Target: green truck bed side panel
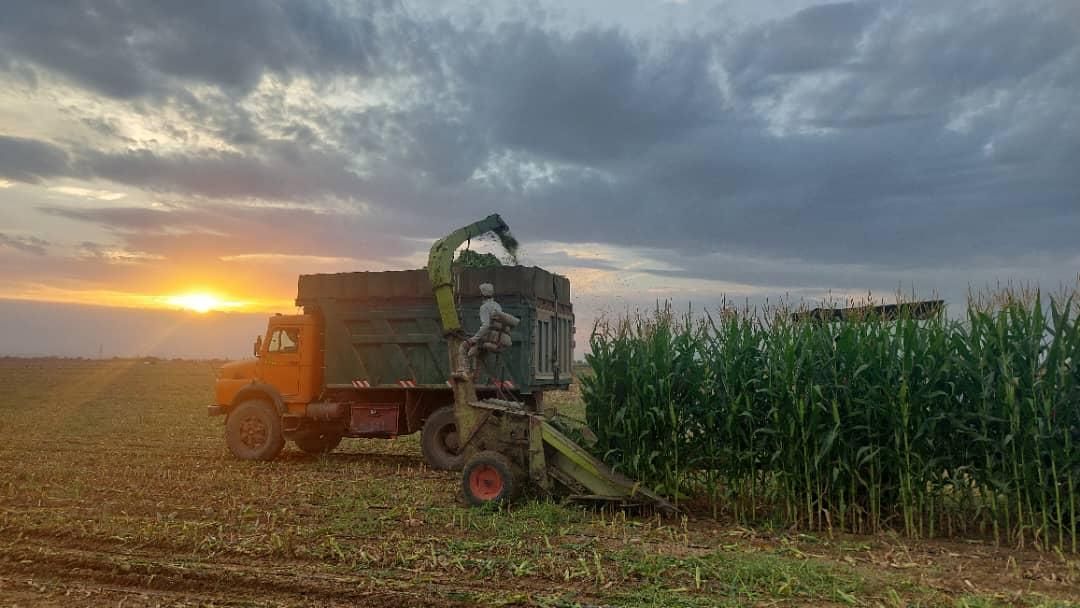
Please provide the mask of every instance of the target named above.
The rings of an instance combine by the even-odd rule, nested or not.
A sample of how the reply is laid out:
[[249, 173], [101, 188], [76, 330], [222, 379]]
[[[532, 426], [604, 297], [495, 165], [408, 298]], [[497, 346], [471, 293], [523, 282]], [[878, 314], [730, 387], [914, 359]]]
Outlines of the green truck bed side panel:
[[[408, 379], [420, 385], [442, 386], [449, 377], [447, 345], [442, 333], [438, 312], [425, 270], [407, 271], [346, 273], [326, 275], [304, 275], [300, 277], [297, 301], [307, 312], [321, 315], [324, 321], [325, 379], [326, 384], [349, 384], [355, 380], [365, 380], [372, 385], [392, 385]], [[511, 333], [513, 346], [496, 357], [487, 358], [496, 369], [482, 370], [478, 383], [487, 385], [493, 380], [510, 380], [524, 392], [569, 386], [570, 370], [562, 370], [558, 382], [551, 377], [536, 377], [534, 334], [538, 307], [553, 311], [557, 296], [561, 318], [573, 320], [568, 280], [538, 268], [518, 267], [466, 269], [455, 272], [459, 302], [458, 308], [465, 331], [471, 335], [479, 329], [480, 283], [489, 282], [496, 286], [496, 297], [504, 311], [519, 318], [521, 322]]]

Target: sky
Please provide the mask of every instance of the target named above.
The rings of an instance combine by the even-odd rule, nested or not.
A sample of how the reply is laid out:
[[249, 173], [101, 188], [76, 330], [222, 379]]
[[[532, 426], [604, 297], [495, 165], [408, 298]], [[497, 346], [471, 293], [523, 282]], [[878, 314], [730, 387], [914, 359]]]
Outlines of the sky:
[[[419, 268], [432, 241], [456, 227], [498, 211], [523, 244], [521, 260], [571, 277], [581, 346], [593, 320], [666, 301], [706, 310], [721, 303], [891, 297], [897, 291], [962, 304], [968, 291], [1011, 281], [1053, 288], [1077, 283], [1080, 262], [1080, 3], [1070, 0], [817, 2], [790, 0], [400, 1], [39, 0], [8, 3], [0, 29], [0, 354], [241, 356], [269, 312], [291, 312], [299, 273]], [[191, 294], [210, 294], [210, 304], [192, 304]], [[241, 339], [223, 343], [223, 326]], [[230, 314], [192, 312], [208, 306]]]

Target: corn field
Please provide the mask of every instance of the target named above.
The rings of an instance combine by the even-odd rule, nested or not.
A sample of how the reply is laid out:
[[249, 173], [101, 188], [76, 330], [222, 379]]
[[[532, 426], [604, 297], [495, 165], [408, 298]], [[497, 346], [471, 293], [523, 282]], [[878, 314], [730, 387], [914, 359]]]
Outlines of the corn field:
[[594, 372], [581, 379], [588, 423], [598, 438], [593, 450], [613, 467], [681, 501], [710, 506], [743, 522], [868, 533], [890, 528], [910, 536], [991, 535], [997, 541], [1077, 552], [1080, 486], [1080, 328], [1072, 295], [1043, 299], [1037, 294], [1003, 291], [989, 304], [971, 300], [963, 319], [867, 319], [841, 322], [795, 321], [786, 310], [723, 312], [711, 315], [675, 315], [669, 308], [595, 327], [587, 360]]

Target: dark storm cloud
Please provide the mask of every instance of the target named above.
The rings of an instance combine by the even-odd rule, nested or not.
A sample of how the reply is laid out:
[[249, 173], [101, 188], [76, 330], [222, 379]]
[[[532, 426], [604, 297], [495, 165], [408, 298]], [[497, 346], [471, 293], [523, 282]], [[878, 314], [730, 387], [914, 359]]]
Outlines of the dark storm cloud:
[[[1068, 166], [1077, 156], [1080, 128], [1071, 110], [1080, 91], [1080, 39], [1066, 3], [1044, 4], [1036, 11], [1001, 2], [965, 12], [961, 5], [888, 4], [884, 6], [853, 4], [818, 7], [744, 33], [717, 50], [735, 86], [728, 120], [705, 126], [596, 172], [568, 171], [565, 179], [531, 195], [529, 232], [562, 234], [572, 240], [595, 240], [675, 249], [690, 254], [730, 250], [758, 256], [840, 264], [866, 264], [917, 270], [989, 256], [1007, 257], [1036, 252], [1076, 255], [1075, 231], [1080, 225], [1080, 184]], [[757, 105], [771, 110], [762, 114], [748, 110]]]
[[19, 252], [41, 256], [46, 255], [49, 242], [38, 237], [16, 236], [0, 233], [0, 248], [9, 248]]
[[855, 67], [856, 49], [864, 32], [880, 14], [880, 5], [876, 2], [844, 2], [810, 7], [800, 11], [789, 17], [769, 22], [742, 33], [727, 54], [724, 61], [736, 84], [752, 93], [768, 89], [770, 75], [799, 74], [843, 66]]
[[128, 231], [142, 231], [158, 233], [171, 229], [186, 229], [201, 228], [198, 216], [182, 210], [170, 211], [154, 208], [138, 207], [75, 208], [51, 206], [42, 206], [37, 210], [49, 215], [75, 220], [99, 224], [115, 230]]
[[534, 253], [530, 252], [529, 257], [538, 264], [544, 266], [556, 266], [605, 270], [619, 270], [619, 266], [614, 262], [608, 259], [593, 257], [584, 257], [572, 254], [562, 250], [540, 253]]
[[[930, 11], [925, 3], [894, 4], [864, 30], [860, 48], [845, 61], [834, 62], [836, 83], [820, 88], [806, 100], [813, 114], [823, 120], [852, 122], [880, 117], [957, 113], [959, 103], [993, 104], [993, 95], [1002, 95], [1008, 100], [1035, 100], [1027, 96], [1070, 92], [1080, 80], [1080, 62], [1077, 57], [1080, 25], [1068, 3], [966, 5], [949, 3]], [[994, 127], [1007, 126], [999, 121]]]
[[89, 174], [105, 179], [143, 187], [151, 190], [177, 192], [215, 198], [258, 198], [276, 200], [308, 200], [329, 195], [347, 196], [360, 194], [364, 183], [346, 168], [347, 159], [339, 154], [326, 154], [314, 150], [291, 146], [267, 147], [264, 154], [259, 156], [230, 152], [203, 152], [196, 154], [161, 155], [151, 150], [140, 149], [111, 153], [86, 150], [80, 161]]
[[[189, 124], [175, 124], [178, 141], [193, 143], [182, 154], [110, 139], [112, 145], [63, 151], [48, 143], [17, 140], [27, 154], [1, 156], [0, 175], [28, 181], [66, 172], [194, 199], [211, 214], [81, 210], [47, 211], [127, 231], [133, 248], [182, 252], [184, 236], [141, 237], [138, 232], [160, 221], [184, 221], [190, 243], [231, 252], [260, 251], [218, 200], [290, 201], [317, 209], [329, 199], [364, 209], [364, 219], [273, 213], [258, 222], [290, 252], [356, 251], [333, 240], [287, 236], [290, 222], [316, 228], [338, 240], [357, 234], [439, 235], [452, 223], [498, 208], [523, 238], [643, 246], [674, 252], [666, 262], [692, 278], [739, 278], [780, 283], [854, 286], [883, 271], [892, 280], [955, 264], [1005, 269], [1009, 259], [1067, 261], [1080, 255], [1074, 234], [1080, 229], [1080, 126], [1074, 109], [1080, 90], [1080, 11], [1066, 0], [1033, 5], [1003, 1], [963, 3], [881, 1], [823, 4], [747, 27], [728, 22], [702, 24], [695, 33], [636, 35], [600, 25], [563, 30], [541, 22], [418, 18], [391, 2], [358, 7], [325, 3], [93, 3], [63, 11], [48, 3], [30, 3], [0, 26], [0, 48], [25, 64], [66, 75], [98, 93], [126, 98], [164, 91]], [[268, 72], [325, 83], [337, 76], [362, 76], [359, 88], [389, 76], [401, 77], [385, 96], [359, 109], [297, 107], [276, 99], [252, 108], [250, 90]], [[198, 148], [200, 126], [233, 146], [227, 151]], [[743, 271], [716, 269], [717, 260], [744, 260]], [[184, 90], [192, 82], [215, 85], [212, 93]], [[215, 228], [212, 214], [226, 217], [227, 229]], [[96, 131], [108, 138], [108, 122]]]
[[1037, 247], [1047, 250], [1075, 250], [1070, 232], [1080, 218], [1080, 212], [1067, 179], [1041, 173], [1041, 166], [1030, 162], [1003, 164], [987, 159], [982, 149], [985, 140], [948, 131], [938, 120], [880, 128], [848, 130], [824, 136], [816, 134], [776, 137], [760, 131], [748, 134], [722, 128], [628, 166], [620, 180], [606, 175], [581, 174], [534, 195], [533, 209], [546, 210], [531, 218], [540, 232], [560, 230], [574, 240], [589, 240], [602, 231], [607, 242], [672, 248], [690, 253], [735, 250], [761, 255], [845, 263], [865, 262], [908, 267], [938, 262], [944, 256], [961, 258], [992, 252], [1010, 255]]
[[390, 1], [341, 6], [325, 1], [286, 2], [255, 0], [198, 0], [181, 2], [133, 0], [76, 1], [38, 0], [7, 5], [0, 23], [0, 44], [13, 60], [29, 62], [65, 76], [103, 95], [122, 98], [137, 97], [169, 87], [173, 78], [244, 91], [254, 86], [265, 71], [289, 76], [340, 72], [363, 75], [369, 73], [379, 61], [378, 16]]
[[113, 232], [129, 250], [172, 259], [189, 258], [216, 260], [222, 257], [249, 254], [269, 254], [361, 257], [365, 259], [384, 260], [411, 254], [413, 248], [400, 240], [401, 232], [378, 232], [379, 219], [352, 213], [328, 212], [313, 209], [206, 203], [195, 206], [174, 205], [161, 208], [131, 207], [108, 207], [86, 208], [43, 206], [37, 210], [49, 215], [96, 224]]
[[0, 133], [0, 178], [30, 183], [40, 182], [43, 178], [63, 175], [70, 170], [68, 164], [68, 155], [64, 150], [52, 144], [32, 139], [5, 136]]
[[116, 120], [98, 116], [91, 117], [83, 117], [80, 122], [98, 134], [108, 139], [119, 139], [129, 143], [134, 143], [134, 141], [123, 136]]
[[723, 112], [716, 80], [709, 73], [712, 46], [708, 40], [694, 36], [659, 44], [638, 43], [620, 30], [593, 28], [567, 35], [522, 22], [501, 25], [488, 35], [470, 35], [455, 61], [475, 127], [490, 130], [497, 145], [524, 149], [550, 158], [588, 164], [605, 163], [628, 154], [639, 154], [655, 143], [675, 140], [688, 131], [710, 124]]

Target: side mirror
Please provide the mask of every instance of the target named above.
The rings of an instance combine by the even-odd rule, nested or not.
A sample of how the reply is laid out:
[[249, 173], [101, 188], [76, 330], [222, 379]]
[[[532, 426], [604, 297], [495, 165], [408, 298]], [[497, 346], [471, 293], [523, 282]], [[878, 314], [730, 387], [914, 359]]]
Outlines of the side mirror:
[[253, 348], [253, 356], [258, 357], [261, 350], [262, 342], [262, 335], [257, 335]]

